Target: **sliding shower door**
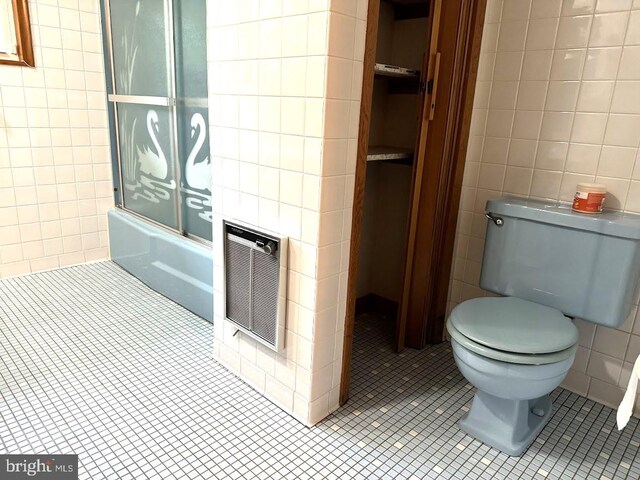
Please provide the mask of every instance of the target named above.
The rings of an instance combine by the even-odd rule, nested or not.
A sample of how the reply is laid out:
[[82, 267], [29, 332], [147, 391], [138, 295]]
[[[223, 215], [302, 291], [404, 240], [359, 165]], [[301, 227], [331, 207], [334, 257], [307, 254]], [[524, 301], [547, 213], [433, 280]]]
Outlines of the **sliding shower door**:
[[114, 153], [117, 158], [120, 187], [120, 207], [184, 235], [211, 241], [211, 173], [208, 144], [208, 133], [205, 0], [105, 0], [105, 24], [107, 28], [110, 57], [111, 91], [108, 98], [111, 103], [116, 142]]
[[211, 167], [209, 157], [208, 108], [206, 41], [206, 19], [205, 0], [176, 0], [174, 4], [176, 69], [176, 75], [179, 161], [181, 178], [182, 224], [185, 231], [200, 238], [211, 239], [212, 232], [211, 177]]

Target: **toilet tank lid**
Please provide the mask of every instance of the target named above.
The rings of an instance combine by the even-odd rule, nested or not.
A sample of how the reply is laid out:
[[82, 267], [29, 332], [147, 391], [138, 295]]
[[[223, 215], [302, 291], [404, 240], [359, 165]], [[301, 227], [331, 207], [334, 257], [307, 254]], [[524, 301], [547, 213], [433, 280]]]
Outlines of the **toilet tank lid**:
[[536, 200], [512, 196], [506, 196], [488, 200], [486, 206], [486, 211], [495, 215], [532, 220], [538, 222], [598, 233], [605, 235], [633, 239], [640, 239], [640, 215], [611, 211], [606, 211], [596, 214], [585, 214], [574, 212], [569, 204], [561, 204], [557, 202]]

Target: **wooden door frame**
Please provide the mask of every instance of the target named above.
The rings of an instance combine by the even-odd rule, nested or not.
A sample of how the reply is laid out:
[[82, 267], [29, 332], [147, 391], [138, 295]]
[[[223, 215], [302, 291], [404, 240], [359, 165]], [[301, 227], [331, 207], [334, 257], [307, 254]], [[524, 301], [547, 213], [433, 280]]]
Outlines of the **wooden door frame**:
[[[434, 133], [428, 138], [423, 173], [415, 178], [413, 196], [419, 199], [410, 216], [409, 233], [407, 263], [399, 321], [405, 323], [411, 336], [407, 344], [420, 349], [426, 342], [441, 341], [453, 253], [453, 247], [471, 119], [486, 6], [487, 0], [443, 0], [439, 27], [438, 48], [443, 64], [441, 68], [440, 83], [449, 94], [444, 95], [439, 91], [430, 130]], [[380, 0], [369, 0], [367, 19], [356, 169], [346, 306], [340, 398], [341, 405], [348, 401], [351, 366], [359, 254], [363, 212], [367, 154], [370, 124]], [[440, 150], [441, 156], [428, 156]], [[426, 96], [425, 101], [430, 104], [432, 96]], [[430, 141], [438, 134], [438, 142]]]

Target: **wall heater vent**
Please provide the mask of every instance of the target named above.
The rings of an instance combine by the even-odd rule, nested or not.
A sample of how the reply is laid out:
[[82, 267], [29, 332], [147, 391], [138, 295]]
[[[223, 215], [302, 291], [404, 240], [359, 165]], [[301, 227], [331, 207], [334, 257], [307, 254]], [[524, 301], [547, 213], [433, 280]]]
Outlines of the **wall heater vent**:
[[224, 238], [225, 318], [234, 324], [239, 330], [276, 351], [284, 350], [286, 302], [287, 256], [288, 239], [233, 222], [224, 220], [223, 225]]

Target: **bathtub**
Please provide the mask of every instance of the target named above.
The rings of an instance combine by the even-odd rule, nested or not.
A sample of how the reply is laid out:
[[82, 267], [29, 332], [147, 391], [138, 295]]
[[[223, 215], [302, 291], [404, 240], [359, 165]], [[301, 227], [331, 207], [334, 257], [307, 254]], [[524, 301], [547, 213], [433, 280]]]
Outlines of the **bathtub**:
[[112, 260], [140, 280], [155, 290], [203, 318], [211, 322], [213, 318], [213, 270], [212, 249], [148, 223], [120, 209], [111, 209], [108, 213], [110, 255]]

